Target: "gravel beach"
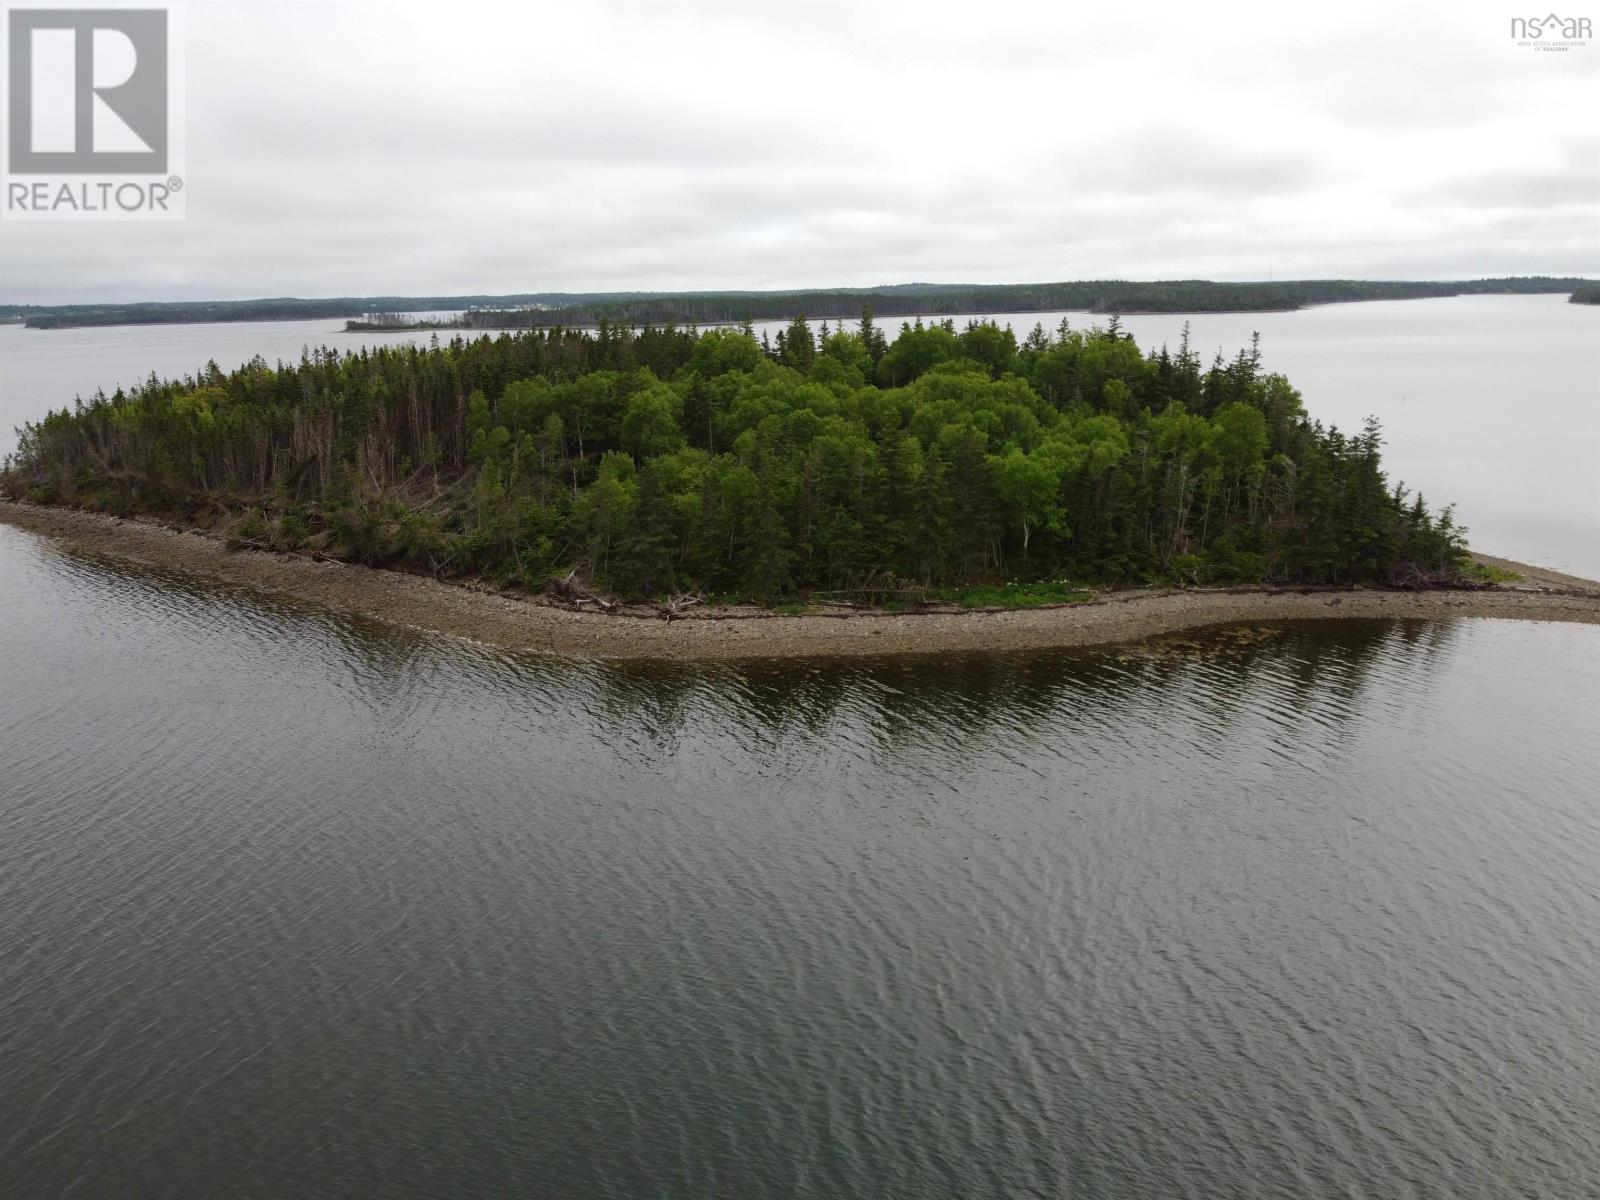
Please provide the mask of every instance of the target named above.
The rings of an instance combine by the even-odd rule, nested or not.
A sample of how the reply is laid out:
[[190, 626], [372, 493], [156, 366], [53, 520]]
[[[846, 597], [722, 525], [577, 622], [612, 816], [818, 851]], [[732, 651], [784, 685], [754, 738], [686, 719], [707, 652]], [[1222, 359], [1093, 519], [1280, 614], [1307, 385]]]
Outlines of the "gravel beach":
[[844, 656], [1048, 648], [1120, 642], [1212, 625], [1237, 622], [1336, 617], [1397, 618], [1480, 617], [1600, 623], [1600, 583], [1482, 555], [1480, 561], [1522, 573], [1522, 582], [1485, 589], [1412, 592], [1366, 589], [1328, 591], [1292, 589], [1140, 590], [1101, 593], [1088, 602], [1030, 610], [891, 613], [845, 609], [782, 615], [755, 608], [697, 610], [670, 622], [643, 610], [612, 614], [572, 610], [544, 600], [400, 573], [270, 552], [230, 550], [210, 535], [68, 509], [0, 501], [0, 521], [52, 539], [66, 552], [93, 555], [237, 583], [402, 625], [466, 638], [504, 648], [593, 658], [707, 660]]

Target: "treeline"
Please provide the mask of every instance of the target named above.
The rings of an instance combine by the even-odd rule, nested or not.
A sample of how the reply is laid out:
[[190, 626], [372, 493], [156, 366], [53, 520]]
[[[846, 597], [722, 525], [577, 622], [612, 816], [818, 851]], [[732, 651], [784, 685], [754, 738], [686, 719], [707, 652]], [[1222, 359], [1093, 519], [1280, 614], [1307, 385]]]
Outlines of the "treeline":
[[549, 292], [502, 296], [388, 296], [309, 299], [289, 297], [230, 301], [155, 302], [48, 306], [0, 306], [0, 319], [20, 319], [27, 327], [43, 329], [139, 324], [164, 324], [358, 318], [373, 314], [454, 310], [485, 306], [554, 307], [626, 300], [635, 293], [580, 294]]
[[[803, 311], [815, 318], [850, 319], [867, 303], [884, 316], [941, 316], [980, 313], [1022, 313], [1071, 310], [1101, 314], [1286, 311], [1323, 303], [1439, 297], [1481, 293], [1530, 294], [1561, 293], [1582, 285], [1584, 280], [1524, 277], [1450, 282], [1335, 280], [1229, 283], [1200, 280], [1141, 282], [1112, 280], [1010, 285], [945, 285], [913, 284], [879, 288], [780, 293], [678, 294], [561, 306], [540, 312], [505, 314], [505, 327], [594, 324], [600, 320], [636, 324], [727, 324], [747, 320], [781, 320]], [[488, 327], [487, 314], [465, 314], [472, 327]]]
[[1462, 559], [1462, 530], [1384, 479], [1377, 422], [1352, 435], [1309, 420], [1290, 382], [1262, 369], [1258, 346], [1203, 364], [1187, 343], [1144, 352], [1112, 322], [1104, 329], [1036, 328], [1022, 341], [993, 323], [906, 325], [890, 345], [868, 313], [852, 328], [794, 322], [766, 346], [745, 331], [601, 325], [594, 333], [563, 329], [338, 353], [323, 349], [277, 367], [261, 361], [83, 401], [20, 430], [20, 449], [0, 484], [9, 495], [116, 512], [145, 511], [227, 523], [235, 540], [445, 574], [483, 574], [533, 588], [570, 571], [618, 594], [659, 595], [686, 588], [772, 600], [796, 595], [1020, 580], [1383, 583], [1446, 579]]
[[1575, 289], [1569, 298], [1569, 302], [1583, 304], [1600, 304], [1600, 286], [1589, 286]]
[[624, 324], [731, 324], [746, 320], [787, 320], [804, 311], [814, 318], [853, 319], [867, 303], [884, 316], [937, 316], [979, 313], [1088, 311], [1100, 314], [1150, 312], [1283, 311], [1321, 303], [1437, 297], [1479, 293], [1563, 293], [1594, 284], [1577, 278], [1517, 277], [1463, 281], [1324, 280], [1230, 283], [1196, 280], [1144, 282], [1112, 280], [1033, 284], [955, 285], [916, 283], [856, 289], [708, 292], [538, 293], [504, 296], [395, 296], [59, 306], [54, 307], [0, 306], [0, 317], [19, 317], [35, 328], [129, 324], [351, 318], [354, 328], [393, 328], [363, 320], [371, 314], [468, 310], [457, 320], [413, 322], [469, 329], [594, 325], [601, 319]]

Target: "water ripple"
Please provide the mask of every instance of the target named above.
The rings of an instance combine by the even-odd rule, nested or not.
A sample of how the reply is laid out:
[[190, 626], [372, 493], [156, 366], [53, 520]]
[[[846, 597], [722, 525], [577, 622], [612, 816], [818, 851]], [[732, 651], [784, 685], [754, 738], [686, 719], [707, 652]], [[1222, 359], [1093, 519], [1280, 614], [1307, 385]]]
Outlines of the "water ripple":
[[1330, 622], [1251, 626], [1103, 651], [911, 661], [693, 667], [570, 665], [455, 644], [248, 593], [66, 556], [0, 527], [0, 1115], [0, 1174], [6, 1195], [1325, 1195], [1594, 1194], [1600, 1190], [1600, 1028], [1591, 997], [1600, 972], [1599, 637], [1593, 628], [1501, 622]]

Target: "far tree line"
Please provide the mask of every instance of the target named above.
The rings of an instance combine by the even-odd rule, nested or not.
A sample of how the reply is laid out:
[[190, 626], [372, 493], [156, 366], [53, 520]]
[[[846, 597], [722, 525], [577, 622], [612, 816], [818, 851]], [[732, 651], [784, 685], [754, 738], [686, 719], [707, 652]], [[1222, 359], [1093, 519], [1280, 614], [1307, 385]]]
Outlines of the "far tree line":
[[86, 304], [50, 306], [0, 305], [0, 320], [19, 320], [34, 328], [143, 324], [348, 318], [356, 328], [392, 328], [394, 314], [463, 311], [455, 326], [463, 328], [508, 328], [593, 325], [603, 318], [615, 324], [732, 324], [744, 320], [787, 320], [804, 311], [814, 318], [853, 319], [865, 304], [886, 316], [939, 316], [968, 313], [1087, 311], [1096, 313], [1254, 311], [1290, 310], [1316, 304], [1366, 300], [1423, 298], [1485, 293], [1525, 294], [1564, 293], [1595, 286], [1593, 281], [1574, 278], [1512, 277], [1461, 281], [1316, 280], [1230, 283], [1201, 280], [1149, 281], [1098, 280], [1032, 284], [967, 285], [909, 284], [874, 287], [779, 291], [535, 293], [513, 295], [389, 296]]

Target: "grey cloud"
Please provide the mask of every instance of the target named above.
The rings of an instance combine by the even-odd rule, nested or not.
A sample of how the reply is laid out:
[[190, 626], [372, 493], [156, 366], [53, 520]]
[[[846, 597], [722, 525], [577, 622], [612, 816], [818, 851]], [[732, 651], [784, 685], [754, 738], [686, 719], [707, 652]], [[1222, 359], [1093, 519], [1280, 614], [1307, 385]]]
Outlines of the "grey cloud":
[[1130, 192], [1140, 196], [1175, 195], [1220, 197], [1265, 196], [1306, 189], [1329, 173], [1312, 154], [1298, 148], [1234, 147], [1198, 132], [1172, 127], [1146, 130], [1132, 137], [1107, 141], [1069, 156], [1060, 167], [1081, 192]]
[[1477, 173], [1444, 182], [1421, 193], [1421, 198], [1430, 202], [1473, 207], [1539, 209], [1584, 205], [1594, 210], [1596, 216], [1600, 218], [1600, 170], [1569, 171], [1551, 170], [1517, 170]]
[[1464, 275], [1513, 272], [1588, 273], [1600, 269], [1589, 209], [1600, 174], [1600, 150], [1587, 124], [1600, 56], [1520, 54], [1502, 44], [1498, 21], [1441, 0], [1394, 9], [1363, 1], [1313, 10], [1153, 4], [1124, 9], [1018, 3], [759, 6], [733, 0], [512, 7], [394, 1], [380, 11], [342, 3], [264, 5], [220, 2], [190, 6], [189, 221], [177, 226], [0, 225], [0, 298], [10, 301], [620, 288], [789, 287], [931, 279], [991, 281], [1107, 276]]

